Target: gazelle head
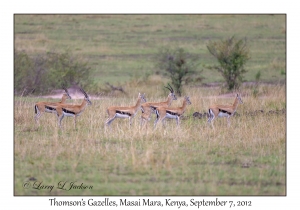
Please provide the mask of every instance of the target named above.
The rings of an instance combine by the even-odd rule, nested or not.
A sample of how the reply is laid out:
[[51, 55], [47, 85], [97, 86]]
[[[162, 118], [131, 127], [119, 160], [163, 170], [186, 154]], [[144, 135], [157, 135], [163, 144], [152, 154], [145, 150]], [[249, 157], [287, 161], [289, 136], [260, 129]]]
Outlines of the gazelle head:
[[141, 99], [142, 102], [146, 102], [145, 93], [143, 94], [139, 93], [138, 98], [142, 98]]
[[177, 98], [175, 94], [173, 89], [169, 83], [168, 82], [168, 86], [164, 88], [168, 88], [166, 89], [170, 90], [170, 92], [169, 96], [172, 97], [172, 100], [177, 100]]
[[189, 96], [185, 96], [185, 98], [184, 98], [188, 105], [192, 104], [191, 103], [190, 98], [189, 100]]
[[240, 94], [236, 94], [238, 95], [236, 96], [239, 102], [239, 103], [243, 104], [243, 102], [241, 98]]
[[67, 88], [63, 87], [64, 91], [65, 89], [65, 93], [62, 95], [67, 98], [65, 99], [71, 99], [71, 96], [70, 96], [68, 91]]
[[87, 103], [88, 105], [92, 105], [92, 103], [89, 98], [89, 97], [85, 91], [81, 88], [79, 88], [82, 93], [84, 94], [85, 98], [84, 99]]

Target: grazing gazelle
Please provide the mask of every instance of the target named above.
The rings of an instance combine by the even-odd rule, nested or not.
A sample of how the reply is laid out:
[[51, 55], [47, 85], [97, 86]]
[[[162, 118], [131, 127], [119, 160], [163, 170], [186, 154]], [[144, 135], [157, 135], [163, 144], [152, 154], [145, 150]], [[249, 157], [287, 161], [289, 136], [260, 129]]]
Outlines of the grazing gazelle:
[[66, 101], [66, 99], [71, 99], [71, 96], [69, 94], [67, 89], [66, 88], [62, 88], [66, 91], [64, 92], [61, 101], [57, 102], [39, 102], [35, 104], [35, 114], [36, 114], [34, 118], [37, 124], [38, 122], [39, 124], [39, 119], [45, 112], [50, 113], [56, 113], [55, 107], [56, 108], [59, 104], [64, 104]]
[[143, 94], [139, 93], [137, 101], [135, 106], [122, 107], [112, 106], [107, 109], [107, 112], [109, 117], [106, 121], [105, 123], [108, 127], [110, 125], [115, 118], [129, 118], [129, 125], [131, 125], [131, 120], [136, 114], [141, 107], [142, 102], [146, 102], [145, 95], [146, 94]]
[[183, 102], [182, 106], [181, 107], [173, 108], [160, 107], [156, 108], [155, 113], [156, 111], [157, 118], [154, 124], [154, 128], [155, 127], [157, 123], [162, 121], [164, 125], [164, 122], [165, 118], [176, 119], [177, 125], [178, 126], [179, 126], [180, 120], [180, 118], [184, 113], [188, 104], [189, 106], [191, 103], [191, 102], [188, 96], [185, 96]]
[[174, 92], [173, 88], [168, 84], [169, 87], [164, 87], [167, 88], [170, 92], [168, 96], [166, 101], [162, 102], [147, 102], [141, 105], [142, 112], [141, 119], [141, 127], [145, 121], [145, 125], [146, 127], [147, 123], [150, 119], [152, 112], [156, 110], [156, 108], [161, 107], [169, 107], [171, 104], [173, 100], [177, 100], [177, 99]]
[[237, 94], [235, 99], [233, 105], [213, 105], [209, 107], [208, 114], [208, 123], [211, 123], [213, 127], [213, 121], [215, 118], [216, 117], [227, 117], [227, 122], [229, 127], [230, 123], [230, 117], [233, 116], [237, 109], [238, 103], [243, 103], [242, 98], [241, 100], [240, 94]]
[[76, 117], [80, 115], [85, 109], [87, 105], [91, 105], [92, 103], [89, 98], [89, 97], [86, 92], [82, 89], [80, 87], [80, 91], [84, 94], [84, 98], [81, 104], [76, 105], [62, 104], [58, 105], [56, 108], [56, 110], [58, 118], [58, 124], [61, 129], [61, 122], [64, 117], [65, 116], [70, 117], [74, 117], [74, 126], [76, 129]]

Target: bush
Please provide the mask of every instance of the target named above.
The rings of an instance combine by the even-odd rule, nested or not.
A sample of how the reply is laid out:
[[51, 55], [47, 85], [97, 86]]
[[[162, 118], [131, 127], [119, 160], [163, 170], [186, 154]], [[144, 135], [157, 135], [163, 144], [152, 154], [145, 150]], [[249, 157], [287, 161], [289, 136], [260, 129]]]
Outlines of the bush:
[[27, 87], [34, 87], [34, 80], [33, 75], [35, 75], [34, 68], [34, 63], [32, 59], [24, 52], [15, 52], [14, 55], [14, 89], [15, 93], [18, 92], [22, 91]]
[[246, 39], [242, 40], [236, 40], [234, 36], [226, 40], [215, 42], [210, 41], [207, 46], [209, 51], [217, 60], [219, 64], [218, 66], [211, 66], [210, 69], [215, 69], [221, 73], [227, 83], [227, 87], [229, 90], [238, 89], [243, 80], [243, 75], [247, 72], [244, 68], [244, 66], [249, 59], [250, 59], [249, 54], [249, 49], [247, 48], [247, 44]]
[[36, 56], [30, 58], [25, 52], [21, 52], [15, 51], [14, 62], [15, 67], [14, 72], [14, 89], [16, 94], [26, 92], [27, 94], [30, 93], [41, 94], [46, 93], [53, 89], [58, 89], [64, 86], [68, 87], [73, 85], [77, 85], [83, 88], [87, 88], [91, 84], [90, 71], [90, 67], [88, 67], [88, 63], [84, 61], [78, 57], [71, 55], [69, 51], [62, 53], [50, 52]]
[[197, 60], [200, 59], [196, 56], [190, 54], [183, 49], [182, 48], [179, 48], [175, 49], [162, 49], [158, 54], [156, 58], [157, 64], [159, 69], [163, 70], [162, 74], [169, 77], [171, 79], [171, 83], [174, 88], [176, 93], [180, 96], [181, 96], [183, 83], [187, 83], [196, 79], [195, 75], [195, 71], [197, 64], [198, 66]]

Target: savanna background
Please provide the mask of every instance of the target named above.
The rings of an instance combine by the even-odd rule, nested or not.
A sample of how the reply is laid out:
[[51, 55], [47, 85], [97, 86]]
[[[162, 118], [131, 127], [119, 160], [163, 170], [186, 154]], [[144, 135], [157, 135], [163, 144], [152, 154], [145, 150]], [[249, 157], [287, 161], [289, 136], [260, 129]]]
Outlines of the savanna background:
[[[286, 15], [21, 15], [15, 14], [14, 19], [14, 48], [15, 52], [14, 91], [14, 195], [286, 195]], [[133, 120], [133, 125], [129, 128], [127, 119], [116, 119], [109, 130], [103, 125], [107, 117], [106, 108], [113, 105], [124, 106], [135, 104], [139, 92], [145, 93], [147, 101], [162, 101], [166, 99], [168, 92], [164, 87], [170, 80], [157, 66], [156, 56], [163, 48], [181, 48], [198, 57], [198, 63], [191, 80], [183, 83], [182, 96], [172, 103], [172, 107], [180, 106], [185, 95], [189, 95], [192, 104], [188, 106], [178, 129], [175, 121], [167, 121], [166, 126], [153, 129], [154, 115], [150, 121], [147, 129], [140, 129], [140, 110]], [[243, 83], [238, 90], [228, 91], [224, 85], [225, 81], [218, 71], [207, 67], [218, 63], [207, 49], [208, 42], [222, 40], [233, 36], [241, 39], [246, 37], [251, 59], [246, 62]], [[39, 128], [34, 122], [34, 104], [39, 101], [58, 101], [61, 96], [61, 85], [67, 83], [72, 99], [67, 103], [80, 104], [83, 97], [77, 90], [78, 86], [83, 87], [90, 96], [93, 104], [87, 108], [78, 119], [76, 129], [71, 118], [64, 118], [62, 122], [64, 127], [61, 131], [57, 125], [57, 117], [53, 114], [46, 114], [41, 117]], [[227, 126], [226, 119], [215, 119], [215, 130], [206, 124], [207, 118], [192, 115], [196, 112], [204, 114], [212, 103], [232, 104], [236, 92], [240, 92], [244, 103], [239, 105], [236, 115], [231, 119], [231, 127]], [[94, 186], [92, 190], [74, 190], [66, 191], [56, 188], [51, 191], [23, 187], [25, 182], [56, 186], [61, 181]], [[123, 91], [115, 90], [111, 87], [121, 87]]]

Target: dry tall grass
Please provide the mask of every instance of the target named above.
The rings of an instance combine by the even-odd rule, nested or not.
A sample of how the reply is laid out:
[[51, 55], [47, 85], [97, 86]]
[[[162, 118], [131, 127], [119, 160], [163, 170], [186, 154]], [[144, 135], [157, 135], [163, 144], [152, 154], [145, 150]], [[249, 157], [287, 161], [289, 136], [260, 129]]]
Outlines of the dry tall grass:
[[[33, 104], [39, 99], [25, 98], [15, 98], [15, 111], [14, 115], [15, 133], [14, 137], [15, 167], [15, 195], [284, 195], [286, 191], [286, 115], [275, 111], [285, 109], [285, 86], [279, 85], [261, 85], [259, 89], [260, 96], [255, 98], [251, 94], [251, 88], [242, 90], [244, 104], [240, 105], [237, 110], [238, 115], [231, 118], [231, 126], [227, 127], [226, 119], [216, 119], [214, 123], [214, 130], [206, 124], [207, 119], [195, 119], [191, 117], [194, 111], [202, 112], [207, 111], [208, 106], [213, 103], [232, 104], [234, 97], [222, 97], [218, 94], [220, 89], [190, 88], [184, 91], [189, 93], [192, 104], [187, 107], [186, 116], [178, 129], [175, 120], [168, 120], [165, 127], [160, 126], [153, 130], [154, 114], [146, 130], [139, 129], [140, 111], [133, 120], [133, 124], [129, 128], [128, 119], [116, 119], [111, 125], [111, 129], [106, 128], [104, 123], [107, 118], [106, 108], [113, 105], [135, 105], [138, 92], [145, 92], [147, 101], [164, 101], [166, 97], [159, 88], [150, 89], [143, 86], [139, 90], [135, 88], [129, 89], [130, 94], [126, 97], [110, 98], [105, 98], [93, 101], [93, 105], [88, 107], [77, 120], [77, 128], [74, 129], [73, 119], [65, 117], [62, 122], [64, 129], [60, 131], [57, 124], [57, 117], [53, 114], [46, 114], [40, 118], [41, 127], [37, 128], [34, 121], [34, 111]], [[92, 185], [93, 190], [73, 190], [67, 191], [55, 188], [51, 190], [23, 189], [23, 183], [31, 179], [30, 183], [41, 182], [45, 185], [56, 185], [61, 181], [75, 181], [79, 184]], [[173, 102], [172, 107], [181, 106], [183, 97]], [[262, 110], [265, 112], [250, 116], [256, 110]], [[71, 103], [81, 103], [80, 99]]]

